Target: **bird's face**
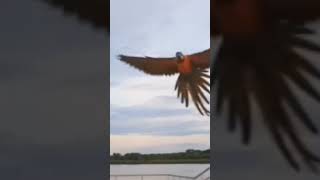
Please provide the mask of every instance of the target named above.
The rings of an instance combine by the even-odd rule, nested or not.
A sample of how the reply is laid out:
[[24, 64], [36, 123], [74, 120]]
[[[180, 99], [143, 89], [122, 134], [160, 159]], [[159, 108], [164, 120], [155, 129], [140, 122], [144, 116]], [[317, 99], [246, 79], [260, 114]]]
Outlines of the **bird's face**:
[[182, 63], [184, 60], [184, 56], [181, 52], [177, 52], [176, 55], [177, 61], [178, 63]]

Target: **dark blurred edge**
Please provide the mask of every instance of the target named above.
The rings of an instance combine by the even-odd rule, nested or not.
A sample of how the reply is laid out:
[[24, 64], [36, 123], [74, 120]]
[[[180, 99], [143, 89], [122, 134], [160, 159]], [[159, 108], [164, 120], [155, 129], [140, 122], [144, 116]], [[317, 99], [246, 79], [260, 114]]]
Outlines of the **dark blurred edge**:
[[[214, 137], [213, 139], [214, 133], [214, 125], [215, 121], [214, 116], [215, 115], [214, 108], [214, 98], [213, 100], [214, 94], [215, 94], [214, 89], [210, 89], [210, 168], [211, 166], [210, 174], [210, 178], [211, 180], [214, 176], [215, 167], [214, 160]], [[210, 43], [211, 55], [210, 59], [212, 60], [213, 58], [213, 53], [212, 49], [214, 41], [211, 40]], [[212, 61], [210, 62], [212, 63]]]
[[[101, 179], [109, 179], [109, 167], [110, 131], [109, 127], [110, 101], [110, 87], [109, 38], [101, 37], [98, 42], [103, 38], [108, 40], [105, 50], [99, 47], [105, 54], [104, 58], [99, 59], [99, 65], [92, 66], [90, 59], [82, 63], [101, 71], [99, 67], [105, 67], [103, 77], [94, 80], [95, 86], [80, 87], [81, 83], [92, 77], [68, 77], [64, 79], [59, 76], [59, 72], [45, 71], [50, 66], [57, 70], [61, 69], [69, 69], [73, 62], [67, 62], [68, 67], [62, 67], [66, 63], [42, 60], [38, 62], [37, 52], [41, 58], [47, 46], [51, 43], [50, 47], [56, 44], [57, 48], [52, 50], [52, 54], [45, 54], [52, 59], [59, 59], [59, 54], [56, 49], [61, 49], [60, 44], [50, 40], [39, 49], [34, 52], [29, 51], [36, 41], [23, 42], [27, 39], [45, 39], [44, 34], [59, 34], [63, 28], [58, 28], [58, 32], [46, 32], [38, 34], [25, 34], [34, 26], [41, 27], [41, 21], [45, 22], [46, 16], [33, 18], [35, 12], [29, 8], [41, 8], [40, 12], [45, 12], [45, 5], [38, 2], [24, 2], [17, 0], [4, 0], [2, 8], [0, 6], [0, 27], [1, 31], [0, 40], [0, 79], [1, 85], [0, 124], [0, 179], [40, 179], [66, 179], [71, 180], [78, 176], [82, 179], [96, 180]], [[81, 117], [81, 115], [89, 121], [81, 121], [81, 127], [76, 124], [70, 126], [71, 122], [61, 123], [53, 123], [54, 119], [63, 119], [67, 121], [73, 117]], [[75, 56], [74, 51], [80, 43], [78, 39], [74, 47], [70, 47], [71, 42], [66, 42], [66, 47], [70, 48], [69, 55]], [[86, 102], [93, 106], [104, 106], [82, 111], [76, 111], [83, 108]], [[81, 135], [74, 135], [74, 141], [69, 137], [78, 132], [85, 132], [84, 136], [88, 133], [88, 139], [80, 139]], [[66, 141], [52, 140], [57, 136], [61, 136], [66, 135]], [[81, 102], [81, 95], [90, 88], [90, 92]], [[87, 167], [99, 168], [93, 172], [86, 172]], [[32, 23], [24, 24], [23, 19], [19, 22], [22, 17], [28, 15], [30, 12], [30, 16], [26, 17], [26, 21]], [[84, 27], [80, 32], [89, 31], [85, 24], [78, 28]], [[72, 127], [69, 134], [64, 133], [68, 126]], [[52, 9], [48, 7], [50, 16], [54, 18]], [[68, 30], [73, 29], [63, 22], [61, 26], [66, 26]], [[64, 131], [60, 133], [59, 124], [67, 127], [61, 127]], [[12, 56], [7, 56], [8, 50], [12, 50]], [[87, 118], [88, 114], [95, 115], [92, 119]], [[70, 89], [80, 89], [71, 94]], [[59, 26], [55, 18], [53, 26]], [[47, 121], [49, 123], [35, 123], [39, 117], [38, 122]], [[70, 103], [64, 109], [64, 102]], [[44, 114], [48, 111], [57, 114]], [[79, 75], [70, 71], [70, 75]], [[55, 84], [61, 85], [60, 90]], [[98, 132], [92, 130], [98, 127]], [[59, 9], [55, 15], [59, 16]], [[51, 92], [56, 89], [60, 92]], [[49, 109], [56, 106], [58, 109]], [[92, 92], [97, 92], [93, 97]], [[98, 39], [96, 35], [92, 39]], [[67, 97], [70, 93], [73, 97]], [[83, 128], [87, 124], [89, 128]], [[38, 82], [39, 84], [28, 84]], [[106, 33], [99, 31], [100, 34]], [[95, 121], [92, 125], [91, 120]], [[73, 67], [79, 70], [81, 68]], [[64, 95], [62, 90], [66, 91]], [[22, 51], [18, 51], [21, 47]]]
[[106, 163], [107, 165], [106, 170], [107, 168], [106, 175], [106, 179], [109, 179], [110, 175], [110, 95], [110, 88], [111, 84], [110, 77], [110, 35], [111, 37], [110, 32], [110, 11], [111, 11], [110, 0], [108, 0], [109, 2], [109, 7], [108, 5], [109, 11], [108, 23], [109, 31], [107, 34], [109, 35], [109, 38], [107, 44], [108, 51], [106, 61], [106, 65], [107, 81], [109, 81], [105, 84], [109, 85], [107, 87], [106, 96], [107, 94], [107, 111], [106, 116], [107, 114], [106, 121], [106, 136], [105, 134], [106, 140]]

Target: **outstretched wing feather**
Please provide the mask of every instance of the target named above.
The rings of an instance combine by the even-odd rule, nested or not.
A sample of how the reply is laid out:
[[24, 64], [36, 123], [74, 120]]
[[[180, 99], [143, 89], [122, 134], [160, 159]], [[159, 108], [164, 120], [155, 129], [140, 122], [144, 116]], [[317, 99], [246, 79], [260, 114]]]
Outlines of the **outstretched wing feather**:
[[152, 75], [172, 75], [176, 73], [178, 73], [177, 64], [174, 58], [164, 58], [144, 57], [137, 57], [121, 55], [120, 54], [119, 59], [122, 61], [144, 72], [145, 73]]

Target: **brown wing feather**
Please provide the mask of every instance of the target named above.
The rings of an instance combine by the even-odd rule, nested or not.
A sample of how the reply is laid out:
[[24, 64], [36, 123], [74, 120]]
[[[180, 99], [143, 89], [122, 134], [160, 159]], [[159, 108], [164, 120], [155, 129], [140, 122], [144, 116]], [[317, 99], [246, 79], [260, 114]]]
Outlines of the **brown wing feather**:
[[137, 57], [121, 55], [120, 54], [119, 59], [122, 61], [146, 73], [152, 75], [172, 75], [176, 73], [178, 73], [177, 64], [175, 60], [175, 58], [163, 58], [143, 57]]
[[207, 49], [207, 50], [197, 53], [190, 55], [189, 56], [192, 62], [193, 66], [199, 68], [204, 69], [209, 68], [210, 64], [210, 49]]
[[103, 29], [109, 31], [109, 24], [110, 20], [109, 15], [110, 10], [109, 6], [110, 6], [109, 0], [41, 0], [46, 2], [55, 7], [62, 9], [66, 14], [73, 15], [77, 16], [80, 20], [90, 23], [95, 27], [101, 29]]
[[207, 98], [206, 93], [210, 95], [210, 86], [208, 80], [206, 80], [210, 77], [207, 75], [207, 71], [202, 69], [195, 69], [192, 74], [188, 75], [186, 75], [180, 74], [178, 78], [176, 83], [175, 90], [177, 90], [177, 97], [181, 99], [181, 103], [184, 103], [188, 108], [189, 104], [189, 97], [193, 101], [195, 106], [201, 115], [205, 115], [209, 116], [210, 112], [206, 106], [206, 104], [210, 104], [209, 100]]

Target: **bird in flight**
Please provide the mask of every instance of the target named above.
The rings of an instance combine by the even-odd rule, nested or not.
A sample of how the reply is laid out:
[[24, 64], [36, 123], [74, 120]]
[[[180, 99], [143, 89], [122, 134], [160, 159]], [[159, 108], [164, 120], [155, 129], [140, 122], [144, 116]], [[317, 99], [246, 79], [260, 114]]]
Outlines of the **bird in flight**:
[[[254, 100], [261, 110], [264, 123], [282, 154], [294, 169], [301, 170], [297, 155], [301, 157], [302, 161], [313, 170], [317, 170], [320, 158], [308, 148], [302, 139], [298, 127], [299, 120], [311, 133], [317, 133], [318, 131], [315, 125], [297, 97], [290, 83], [294, 84], [306, 93], [320, 102], [320, 96], [306, 76], [308, 74], [319, 79], [320, 73], [308, 59], [302, 54], [301, 50], [320, 52], [320, 47], [315, 43], [306, 39], [306, 35], [311, 35], [317, 33], [311, 28], [306, 25], [320, 18], [320, 0], [212, 0], [211, 5], [211, 36], [214, 41], [217, 37], [221, 37], [221, 43], [211, 67], [211, 87], [216, 89], [216, 108], [217, 116], [221, 115], [224, 103], [228, 104], [227, 111], [229, 116], [227, 120], [229, 129], [233, 132], [239, 125], [242, 132], [242, 140], [246, 145], [250, 142], [252, 123], [251, 111]], [[289, 114], [289, 109], [296, 117]]]
[[197, 53], [189, 55], [184, 55], [180, 52], [177, 52], [175, 57], [160, 57], [162, 58], [154, 57], [138, 57], [122, 55], [118, 56], [120, 60], [142, 71], [147, 74], [152, 75], [168, 75], [179, 74], [177, 81], [176, 80], [175, 90], [177, 90], [177, 96], [181, 99], [181, 103], [184, 103], [187, 108], [189, 105], [189, 97], [194, 102], [195, 106], [201, 115], [210, 115], [210, 111], [206, 106], [206, 104], [211, 104], [206, 96], [205, 92], [210, 93], [210, 85], [207, 79], [211, 77], [206, 73], [209, 71], [205, 70], [210, 67], [210, 49]]

